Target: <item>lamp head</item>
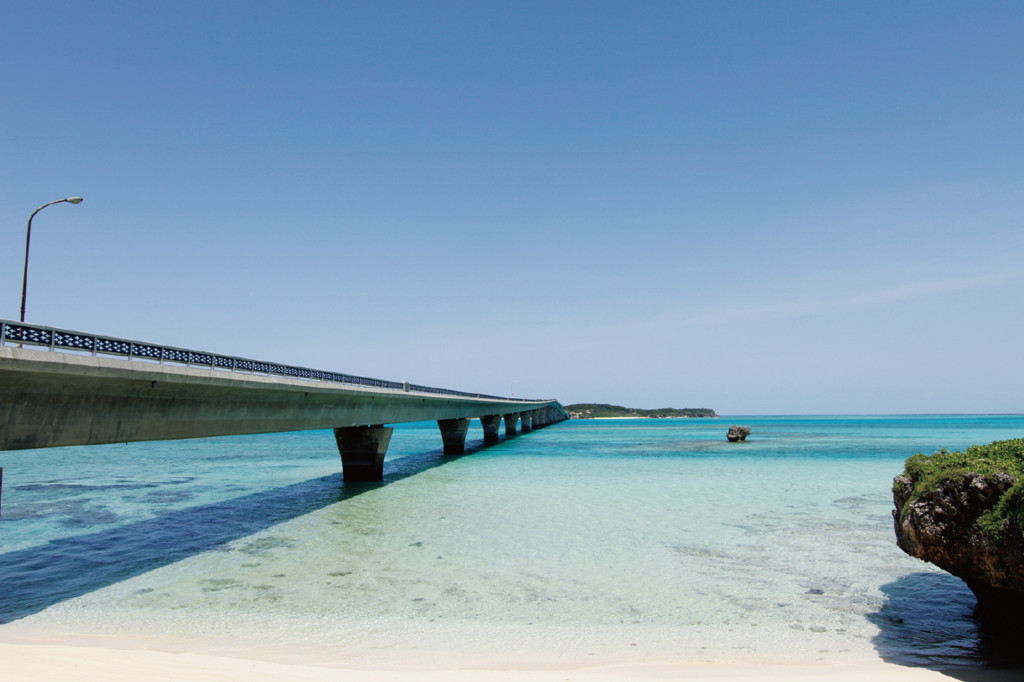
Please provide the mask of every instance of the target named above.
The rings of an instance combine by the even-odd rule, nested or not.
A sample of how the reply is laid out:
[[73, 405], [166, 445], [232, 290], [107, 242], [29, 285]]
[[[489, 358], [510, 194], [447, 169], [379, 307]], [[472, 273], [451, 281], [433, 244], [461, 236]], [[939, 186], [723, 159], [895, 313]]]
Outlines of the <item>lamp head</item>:
[[78, 204], [82, 202], [84, 198], [75, 196], [76, 197], [70, 197], [66, 199], [66, 201], [72, 204]]

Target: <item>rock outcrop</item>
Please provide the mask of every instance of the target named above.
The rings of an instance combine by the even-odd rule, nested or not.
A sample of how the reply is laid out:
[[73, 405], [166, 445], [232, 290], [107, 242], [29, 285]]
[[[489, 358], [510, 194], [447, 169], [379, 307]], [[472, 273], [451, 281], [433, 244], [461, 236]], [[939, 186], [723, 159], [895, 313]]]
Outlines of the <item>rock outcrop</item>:
[[750, 435], [751, 431], [749, 427], [733, 425], [729, 429], [727, 435], [727, 440], [730, 442], [739, 442], [744, 441]]
[[983, 458], [979, 461], [981, 472], [971, 470], [969, 454], [974, 450], [984, 452], [984, 448], [971, 448], [965, 453], [938, 453], [931, 457], [957, 457], [956, 466], [944, 465], [946, 469], [929, 469], [929, 458], [920, 455], [908, 461], [907, 472], [896, 477], [893, 483], [895, 509], [893, 513], [898, 546], [908, 554], [929, 562], [964, 580], [977, 597], [979, 614], [1024, 627], [1024, 535], [1020, 522], [1024, 498], [1014, 486], [1019, 476], [993, 465], [993, 460]]

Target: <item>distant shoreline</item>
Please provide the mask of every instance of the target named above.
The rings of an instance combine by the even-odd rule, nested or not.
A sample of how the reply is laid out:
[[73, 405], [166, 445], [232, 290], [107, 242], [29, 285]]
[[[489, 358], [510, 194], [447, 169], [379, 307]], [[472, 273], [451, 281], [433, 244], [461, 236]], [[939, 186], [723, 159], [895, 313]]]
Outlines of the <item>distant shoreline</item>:
[[673, 408], [669, 407], [652, 409], [631, 408], [618, 405], [590, 403], [577, 403], [562, 407], [572, 419], [621, 418], [718, 418], [717, 412], [709, 408]]
[[674, 418], [685, 419], [717, 419], [721, 417], [718, 414], [713, 417], [662, 417], [635, 415], [631, 415], [629, 416], [610, 416], [573, 418], [580, 420], [623, 420], [646, 419], [656, 420], [659, 419], [670, 419]]

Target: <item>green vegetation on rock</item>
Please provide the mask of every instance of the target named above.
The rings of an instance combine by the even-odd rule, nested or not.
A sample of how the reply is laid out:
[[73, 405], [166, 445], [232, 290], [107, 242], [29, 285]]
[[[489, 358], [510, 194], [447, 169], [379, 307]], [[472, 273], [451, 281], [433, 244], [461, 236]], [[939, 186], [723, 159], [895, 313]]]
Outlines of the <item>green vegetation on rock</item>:
[[582, 403], [565, 406], [565, 409], [573, 419], [642, 417], [647, 418], [671, 418], [675, 417], [700, 418], [713, 418], [718, 416], [714, 410], [706, 408], [674, 408], [646, 409], [630, 408], [607, 404]]
[[1022, 500], [1024, 500], [1024, 438], [994, 442], [987, 445], [970, 447], [962, 452], [949, 452], [944, 449], [931, 455], [917, 454], [909, 458], [905, 464], [904, 479], [898, 478], [894, 485], [894, 492], [906, 501], [899, 513], [901, 518], [911, 503], [950, 482], [962, 479], [967, 475], [976, 474], [988, 478], [1010, 476], [1013, 481], [991, 509], [977, 519], [978, 527], [998, 542], [1002, 541], [1007, 521], [1012, 521], [1014, 526], [1021, 527]]

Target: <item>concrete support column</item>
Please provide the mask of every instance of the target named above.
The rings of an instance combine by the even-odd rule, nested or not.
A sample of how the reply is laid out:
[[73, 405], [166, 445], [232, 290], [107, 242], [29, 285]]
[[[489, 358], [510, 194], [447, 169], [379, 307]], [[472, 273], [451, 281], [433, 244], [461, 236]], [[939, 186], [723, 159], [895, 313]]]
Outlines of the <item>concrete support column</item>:
[[344, 479], [349, 482], [368, 481], [381, 481], [383, 477], [383, 461], [394, 429], [380, 425], [338, 428], [334, 428], [334, 432], [342, 461]]
[[528, 411], [520, 414], [521, 420], [521, 432], [526, 433], [532, 431], [532, 411]]
[[550, 422], [548, 408], [542, 408], [535, 411], [533, 419], [533, 425], [535, 429], [547, 426]]
[[497, 443], [499, 440], [499, 429], [502, 419], [501, 415], [480, 416], [480, 420], [484, 433], [484, 443], [487, 444]]
[[517, 423], [519, 419], [519, 413], [513, 413], [504, 415], [505, 429], [506, 438], [515, 436], [517, 433]]
[[460, 454], [465, 452], [465, 441], [471, 420], [467, 418], [458, 418], [456, 419], [450, 419], [438, 420], [437, 422], [440, 429], [443, 442], [443, 450], [445, 454]]

